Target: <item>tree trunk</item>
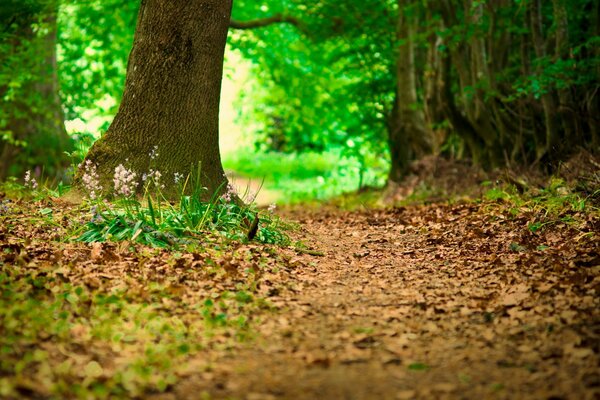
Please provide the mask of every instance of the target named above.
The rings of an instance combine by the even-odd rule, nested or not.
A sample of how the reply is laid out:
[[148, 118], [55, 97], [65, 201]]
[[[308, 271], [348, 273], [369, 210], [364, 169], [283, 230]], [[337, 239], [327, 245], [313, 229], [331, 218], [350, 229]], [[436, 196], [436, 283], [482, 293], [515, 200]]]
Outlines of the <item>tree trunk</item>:
[[388, 177], [388, 181], [399, 182], [406, 173], [410, 161], [430, 153], [434, 147], [431, 133], [426, 129], [423, 109], [418, 105], [415, 60], [415, 49], [414, 38], [416, 27], [418, 23], [416, 16], [409, 18], [405, 15], [406, 8], [411, 5], [412, 0], [398, 0], [399, 10], [397, 37], [399, 41], [398, 52], [396, 64], [396, 94], [394, 107], [396, 108], [391, 115], [391, 119], [388, 124], [390, 150], [392, 161], [391, 169]]
[[[577, 118], [574, 112], [576, 105], [571, 94], [570, 88], [558, 89], [558, 98], [559, 102], [558, 109], [563, 124], [565, 143], [573, 143], [582, 142], [584, 138], [578, 135], [577, 122]], [[555, 61], [569, 58], [569, 32], [567, 11], [565, 5], [564, 0], [553, 0], [553, 9], [555, 29]]]
[[[600, 120], [598, 117], [598, 110], [600, 110], [600, 96], [593, 92], [590, 99], [586, 102], [587, 106], [588, 118], [587, 117], [591, 138], [591, 149], [594, 149], [598, 153], [600, 153]], [[600, 2], [595, 2], [592, 8], [592, 14], [591, 18], [592, 22], [590, 32], [591, 30], [591, 36], [600, 36]], [[600, 46], [596, 46], [592, 53], [594, 57], [600, 58]], [[596, 76], [600, 76], [600, 62], [596, 67]]]
[[[438, 153], [447, 136], [447, 129], [444, 125], [445, 119], [443, 94], [444, 86], [443, 65], [442, 58], [446, 53], [440, 49], [444, 40], [432, 30], [429, 35], [428, 39], [427, 58], [427, 65], [423, 75], [424, 97], [424, 109], [426, 124], [432, 129], [434, 140], [434, 153]], [[428, 5], [427, 14], [427, 26], [435, 24], [434, 28], [441, 31], [443, 24], [439, 21], [434, 21], [432, 17], [432, 13], [434, 5]]]
[[412, 157], [410, 149], [410, 145], [407, 134], [403, 129], [400, 119], [398, 95], [396, 93], [394, 100], [394, 104], [387, 122], [388, 140], [388, 144], [390, 152], [391, 166], [388, 176], [388, 183], [400, 183], [405, 176]]
[[[133, 47], [129, 59], [124, 93], [117, 115], [105, 135], [95, 143], [86, 158], [96, 165], [104, 189], [110, 189], [116, 166], [121, 165], [137, 174], [139, 192], [142, 187], [141, 177], [151, 169], [161, 171], [161, 184], [165, 185], [163, 193], [172, 198], [178, 194], [174, 174], [188, 174], [200, 165], [202, 185], [207, 188], [206, 199], [225, 188], [227, 182], [222, 166], [219, 152], [218, 129], [219, 104], [225, 44], [231, 12], [231, 0], [143, 0], [139, 12]], [[157, 155], [151, 158], [155, 146]], [[81, 177], [85, 164], [79, 172]]]
[[[16, 31], [12, 34], [10, 52], [2, 63], [9, 80], [13, 80], [22, 84], [8, 90], [9, 94], [5, 95], [7, 88], [0, 88], [0, 105], [4, 110], [0, 115], [0, 120], [5, 118], [6, 124], [0, 127], [0, 131], [8, 132], [7, 140], [0, 140], [0, 180], [10, 176], [22, 176], [26, 170], [33, 169], [38, 176], [43, 172], [45, 178], [62, 177], [69, 161], [63, 152], [71, 150], [72, 143], [66, 132], [59, 94], [56, 54], [57, 31], [56, 8], [49, 5], [47, 9], [35, 9], [34, 13], [24, 14], [15, 17]], [[41, 30], [37, 32], [32, 28], [32, 24], [41, 19], [42, 23]], [[19, 77], [24, 75], [31, 77], [23, 82]], [[43, 36], [39, 32], [47, 32]]]
[[[545, 93], [540, 96], [544, 114], [545, 130], [545, 140], [544, 147], [536, 149], [537, 155], [537, 159], [539, 160], [550, 151], [554, 151], [553, 148], [557, 142], [558, 136], [558, 129], [556, 117], [557, 113], [556, 101], [551, 93]], [[530, 13], [532, 38], [534, 50], [537, 58], [541, 60], [546, 56], [546, 46], [543, 34], [543, 30], [541, 6], [541, 0], [532, 0], [530, 4]], [[538, 72], [540, 75], [543, 71], [538, 67]]]

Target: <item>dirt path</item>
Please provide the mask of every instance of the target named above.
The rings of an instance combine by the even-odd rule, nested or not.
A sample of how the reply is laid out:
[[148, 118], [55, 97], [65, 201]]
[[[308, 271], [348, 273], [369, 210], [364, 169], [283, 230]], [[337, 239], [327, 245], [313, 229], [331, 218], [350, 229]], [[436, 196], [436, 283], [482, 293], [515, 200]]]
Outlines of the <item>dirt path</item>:
[[528, 229], [528, 216], [514, 217], [507, 208], [488, 204], [467, 204], [350, 213], [333, 211], [308, 212], [299, 210], [288, 215], [304, 228], [296, 235], [312, 248], [322, 251], [325, 255], [292, 254], [291, 269], [266, 278], [271, 302], [279, 311], [257, 316], [258, 338], [248, 346], [217, 355], [206, 369], [175, 386], [173, 393], [159, 397], [197, 398], [204, 392], [208, 398], [277, 399], [410, 399], [414, 398], [597, 399], [600, 395], [599, 345], [600, 341], [600, 291], [599, 220], [591, 218], [575, 227], [561, 222], [539, 232]]

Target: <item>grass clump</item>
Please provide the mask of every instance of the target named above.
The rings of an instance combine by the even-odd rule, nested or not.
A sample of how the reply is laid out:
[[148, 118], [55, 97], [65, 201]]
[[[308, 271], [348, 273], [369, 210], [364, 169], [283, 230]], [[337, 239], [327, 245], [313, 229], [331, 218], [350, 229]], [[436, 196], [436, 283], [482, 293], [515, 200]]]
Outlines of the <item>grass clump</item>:
[[[153, 200], [149, 196], [145, 204], [135, 199], [122, 199], [113, 204], [97, 203], [90, 208], [90, 219], [76, 235], [78, 241], [89, 242], [119, 241], [126, 240], [158, 247], [171, 247], [176, 248], [201, 241], [206, 241], [217, 236], [231, 240], [246, 241], [254, 239], [262, 243], [284, 245], [290, 241], [282, 229], [283, 225], [277, 217], [270, 213], [256, 211], [253, 207], [243, 206], [218, 200], [214, 202], [203, 202], [190, 196], [182, 196], [179, 204], [175, 206]], [[253, 237], [251, 230], [255, 223], [259, 224]]]
[[246, 194], [247, 205], [240, 199], [230, 183], [222, 195], [213, 194], [209, 201], [202, 200], [207, 198], [206, 189], [200, 185], [200, 172], [190, 176], [182, 183], [182, 175], [176, 176], [176, 182], [181, 182], [179, 200], [176, 204], [168, 201], [163, 197], [161, 190], [160, 173], [154, 169], [144, 175], [146, 184], [143, 199], [135, 198], [136, 174], [120, 165], [115, 172], [115, 200], [110, 204], [101, 199], [100, 188], [94, 166], [90, 164], [82, 177], [88, 193], [91, 217], [81, 230], [74, 233], [78, 241], [87, 242], [98, 242], [126, 240], [152, 246], [177, 248], [219, 237], [229, 240], [244, 241], [256, 240], [262, 243], [269, 244], [287, 245], [289, 240], [279, 219], [270, 211], [260, 212], [252, 203], [256, 194]]

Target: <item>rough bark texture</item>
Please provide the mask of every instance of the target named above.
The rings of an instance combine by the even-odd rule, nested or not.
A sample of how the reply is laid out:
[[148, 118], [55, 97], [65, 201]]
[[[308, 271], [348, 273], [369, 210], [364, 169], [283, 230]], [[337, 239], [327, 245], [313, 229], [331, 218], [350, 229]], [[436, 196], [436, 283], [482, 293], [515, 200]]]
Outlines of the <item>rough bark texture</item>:
[[[173, 198], [176, 192], [176, 186], [173, 178], [175, 173], [188, 174], [200, 164], [203, 185], [207, 188], [207, 197], [224, 188], [226, 182], [220, 158], [218, 139], [218, 118], [224, 51], [231, 10], [231, 0], [143, 0], [140, 8], [132, 51], [129, 58], [124, 94], [118, 113], [105, 135], [95, 143], [87, 158], [97, 166], [101, 181], [106, 190], [111, 187], [115, 168], [121, 164], [137, 173], [138, 178], [151, 169], [159, 170], [162, 174], [161, 182], [165, 185], [165, 193]], [[151, 159], [150, 154], [157, 145], [157, 158]]]

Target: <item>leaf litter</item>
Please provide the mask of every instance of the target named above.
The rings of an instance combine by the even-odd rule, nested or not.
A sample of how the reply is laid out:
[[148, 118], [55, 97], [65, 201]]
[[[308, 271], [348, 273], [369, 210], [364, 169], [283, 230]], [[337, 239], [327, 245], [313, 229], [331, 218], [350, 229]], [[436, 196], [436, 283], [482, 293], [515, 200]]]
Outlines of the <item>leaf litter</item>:
[[530, 209], [516, 210], [504, 200], [437, 204], [357, 211], [289, 209], [283, 213], [301, 226], [292, 236], [304, 245], [286, 248], [245, 243], [209, 241], [199, 248], [174, 252], [126, 242], [82, 244], [60, 241], [81, 213], [74, 207], [56, 202], [18, 203], [0, 217], [0, 302], [0, 397], [13, 398], [220, 398], [259, 399], [291, 398], [358, 399], [466, 398], [594, 399], [600, 397], [600, 249], [598, 213], [570, 212], [546, 227], [530, 229], [536, 217]]

